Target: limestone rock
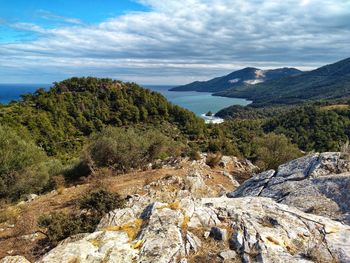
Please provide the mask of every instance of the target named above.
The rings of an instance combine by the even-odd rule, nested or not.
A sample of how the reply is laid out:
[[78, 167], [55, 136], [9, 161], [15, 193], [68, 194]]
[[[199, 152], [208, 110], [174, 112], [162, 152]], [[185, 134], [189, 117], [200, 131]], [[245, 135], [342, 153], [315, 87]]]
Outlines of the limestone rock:
[[0, 263], [30, 263], [27, 259], [21, 256], [8, 256], [2, 259], [0, 259]]
[[38, 195], [34, 194], [30, 194], [26, 196], [26, 202], [28, 202], [28, 203], [33, 201], [38, 198]]
[[323, 153], [321, 154], [314, 154], [297, 159], [280, 166], [276, 172], [272, 170], [261, 173], [244, 182], [238, 189], [228, 195], [230, 197], [259, 196], [271, 198], [281, 203], [297, 207], [303, 211], [325, 216], [348, 223], [350, 223], [350, 162], [340, 153]]
[[227, 260], [235, 259], [237, 255], [235, 251], [231, 250], [228, 250], [221, 252], [219, 255], [222, 259]]
[[[235, 252], [237, 260], [248, 262], [350, 262], [350, 227], [324, 217], [304, 213], [297, 209], [286, 205], [277, 203], [271, 199], [259, 197], [245, 197], [243, 198], [204, 198], [196, 201], [189, 198], [182, 200], [177, 203], [152, 203], [145, 207], [134, 208], [131, 213], [130, 208], [121, 209], [109, 214], [101, 222], [96, 232], [67, 239], [43, 257], [39, 262], [61, 263], [76, 262], [172, 262], [176, 263], [180, 259], [186, 259], [197, 253], [204, 253], [218, 255], [232, 258]], [[203, 251], [204, 243], [211, 240], [202, 238], [208, 229], [226, 230], [227, 240], [220, 243], [224, 249], [217, 251], [212, 251], [210, 246]]]

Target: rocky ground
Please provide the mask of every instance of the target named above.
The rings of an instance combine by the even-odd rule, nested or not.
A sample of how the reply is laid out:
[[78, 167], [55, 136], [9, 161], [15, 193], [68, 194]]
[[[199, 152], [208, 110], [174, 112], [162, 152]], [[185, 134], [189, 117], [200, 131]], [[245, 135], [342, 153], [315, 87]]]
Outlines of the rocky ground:
[[[129, 196], [126, 208], [112, 211], [102, 219], [95, 232], [76, 235], [61, 242], [58, 246], [39, 258], [35, 262], [64, 262], [68, 263], [79, 262], [247, 262], [350, 262], [349, 189], [350, 164], [348, 156], [336, 153], [311, 154], [278, 167], [278, 171], [268, 171], [255, 175], [240, 186], [238, 181], [244, 181], [243, 177], [252, 172], [252, 166], [247, 162], [239, 162], [236, 158], [224, 157], [220, 167], [213, 169], [205, 165], [205, 157], [200, 161], [181, 163], [178, 167], [148, 181], [141, 186], [136, 186], [134, 193]], [[29, 262], [23, 257], [7, 256], [0, 263], [19, 262]]]

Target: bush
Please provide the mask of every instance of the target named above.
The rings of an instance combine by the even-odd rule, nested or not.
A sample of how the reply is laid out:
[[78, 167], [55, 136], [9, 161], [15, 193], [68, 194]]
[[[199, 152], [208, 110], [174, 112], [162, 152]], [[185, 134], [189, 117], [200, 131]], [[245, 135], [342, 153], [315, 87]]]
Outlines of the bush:
[[10, 199], [14, 201], [19, 199], [24, 195], [31, 193], [37, 193], [43, 190], [48, 183], [51, 174], [55, 173], [60, 167], [60, 162], [48, 159], [44, 151], [35, 145], [23, 130], [21, 134], [10, 127], [6, 126], [0, 125], [0, 198]]
[[277, 169], [279, 165], [301, 156], [302, 154], [298, 147], [290, 142], [284, 135], [277, 135], [273, 133], [270, 133], [261, 137], [258, 137], [253, 140], [253, 149], [255, 156], [255, 163], [259, 168], [263, 170], [272, 169]]
[[82, 197], [79, 201], [79, 207], [82, 209], [86, 209], [91, 212], [97, 214], [102, 215], [117, 208], [123, 208], [125, 205], [125, 200], [120, 198], [119, 194], [109, 192], [103, 189], [100, 189], [93, 191]]
[[133, 168], [142, 168], [147, 164], [157, 159], [164, 159], [170, 156], [177, 156], [181, 154], [182, 146], [176, 142], [156, 130], [151, 130], [143, 131], [132, 128], [126, 129], [109, 127], [93, 137], [90, 145], [87, 150], [92, 162], [99, 167], [110, 167], [119, 171], [126, 172]]
[[38, 226], [47, 230], [45, 232], [50, 243], [53, 246], [57, 245], [58, 242], [68, 237], [81, 232], [82, 220], [75, 215], [71, 215], [65, 214], [61, 212], [56, 212], [54, 213], [40, 216], [38, 220]]
[[116, 193], [111, 193], [104, 189], [98, 189], [86, 194], [78, 201], [78, 205], [81, 211], [70, 214], [66, 214], [61, 212], [57, 212], [40, 216], [38, 220], [38, 226], [45, 229], [44, 231], [51, 246], [56, 246], [58, 242], [66, 238], [79, 233], [93, 232], [103, 216], [110, 211], [119, 208], [123, 208], [125, 205], [125, 201]]

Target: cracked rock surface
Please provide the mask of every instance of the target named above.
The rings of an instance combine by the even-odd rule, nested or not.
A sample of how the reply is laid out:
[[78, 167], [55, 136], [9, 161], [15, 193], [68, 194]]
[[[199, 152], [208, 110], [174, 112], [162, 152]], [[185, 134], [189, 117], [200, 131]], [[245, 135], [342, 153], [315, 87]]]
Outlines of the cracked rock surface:
[[256, 175], [242, 184], [238, 189], [227, 195], [230, 197], [239, 197], [252, 196], [269, 197], [280, 203], [287, 204], [298, 208], [305, 212], [321, 215], [350, 224], [350, 163], [348, 157], [344, 156], [340, 153], [318, 153], [297, 159], [280, 166], [277, 171], [271, 170]]
[[[112, 211], [102, 220], [98, 228], [94, 233], [75, 236], [64, 241], [42, 258], [39, 262], [61, 263], [78, 262], [177, 262], [184, 258], [193, 259], [200, 253], [217, 252], [217, 262], [223, 258], [223, 251], [228, 255], [237, 255], [229, 262], [350, 262], [350, 227], [327, 218], [302, 212], [286, 205], [277, 203], [271, 199], [259, 197], [229, 198], [222, 197], [220, 198], [205, 198], [197, 200], [186, 198], [175, 204], [168, 204], [158, 202], [134, 209], [128, 208]], [[204, 232], [215, 227], [226, 230], [228, 235], [227, 241], [211, 241], [221, 243], [223, 250], [218, 251], [203, 250], [206, 241], [201, 238]]]

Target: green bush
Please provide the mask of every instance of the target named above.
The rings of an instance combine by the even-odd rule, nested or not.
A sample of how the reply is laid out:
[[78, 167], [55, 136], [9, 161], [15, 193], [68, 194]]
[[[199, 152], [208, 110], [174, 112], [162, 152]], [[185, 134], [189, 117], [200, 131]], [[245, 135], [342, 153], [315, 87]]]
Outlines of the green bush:
[[164, 159], [170, 156], [177, 156], [181, 154], [182, 146], [168, 137], [156, 130], [148, 130], [144, 131], [131, 128], [127, 129], [110, 127], [97, 134], [92, 138], [92, 142], [88, 148], [88, 154], [94, 164], [99, 167], [109, 167], [119, 171], [126, 172], [133, 168], [143, 168], [146, 164], [158, 159]]
[[259, 168], [263, 170], [272, 169], [277, 169], [279, 165], [296, 158], [300, 157], [302, 154], [298, 147], [290, 142], [288, 138], [283, 135], [277, 135], [273, 133], [270, 133], [261, 137], [256, 137], [253, 141], [253, 151], [255, 155], [255, 163]]
[[85, 209], [89, 211], [90, 212], [100, 215], [102, 215], [117, 208], [123, 208], [125, 205], [125, 200], [120, 198], [119, 194], [115, 193], [108, 192], [107, 190], [103, 189], [99, 189], [93, 191], [82, 197], [79, 201], [79, 206], [81, 209]]
[[18, 132], [8, 126], [0, 125], [0, 198], [4, 198], [13, 200], [17, 200], [26, 194], [35, 193], [42, 191], [49, 181], [50, 175], [56, 173], [60, 168], [60, 162], [48, 159], [44, 151], [35, 145], [24, 131]]
[[68, 237], [81, 232], [82, 220], [78, 217], [74, 215], [70, 215], [59, 212], [54, 213], [40, 216], [38, 220], [38, 226], [47, 230], [45, 232], [50, 243], [53, 246], [57, 245], [58, 242]]
[[93, 232], [103, 216], [110, 211], [119, 208], [123, 208], [125, 205], [125, 201], [116, 193], [111, 193], [104, 189], [98, 189], [84, 195], [78, 202], [80, 211], [71, 214], [67, 214], [60, 212], [53, 212], [55, 213], [41, 215], [38, 220], [38, 226], [44, 229], [43, 233], [46, 234], [50, 246], [56, 246], [58, 242], [66, 238], [79, 233]]

